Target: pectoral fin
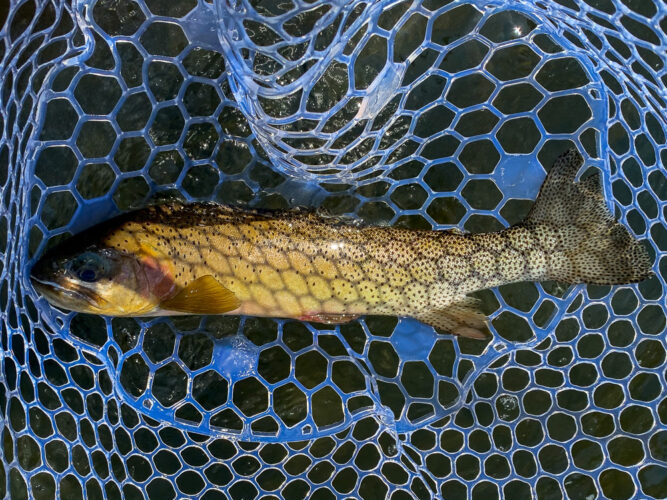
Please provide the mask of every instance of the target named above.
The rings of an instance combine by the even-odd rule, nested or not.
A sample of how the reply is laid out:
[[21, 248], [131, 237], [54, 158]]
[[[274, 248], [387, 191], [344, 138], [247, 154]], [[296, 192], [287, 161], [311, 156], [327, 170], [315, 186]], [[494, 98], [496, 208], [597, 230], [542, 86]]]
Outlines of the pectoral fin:
[[476, 339], [487, 339], [490, 335], [487, 324], [487, 317], [479, 309], [479, 300], [471, 297], [467, 297], [457, 302], [451, 304], [444, 310], [434, 310], [415, 317], [420, 321], [449, 333]]
[[181, 290], [178, 294], [171, 298], [162, 302], [159, 306], [165, 310], [189, 314], [222, 314], [234, 310], [240, 306], [240, 302], [233, 292], [227, 289], [211, 276], [207, 275], [197, 279]]

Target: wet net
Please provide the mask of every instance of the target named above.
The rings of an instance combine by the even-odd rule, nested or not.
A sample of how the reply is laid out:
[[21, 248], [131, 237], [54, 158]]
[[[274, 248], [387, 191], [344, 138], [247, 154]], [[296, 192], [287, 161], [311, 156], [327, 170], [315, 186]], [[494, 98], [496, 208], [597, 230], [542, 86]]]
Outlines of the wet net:
[[[2, 358], [0, 496], [13, 499], [274, 498], [612, 499], [667, 498], [666, 282], [667, 278], [667, 104], [667, 6], [653, 0], [462, 1], [176, 0], [1, 0], [0, 5], [0, 305]], [[31, 288], [27, 271], [43, 251], [64, 238], [120, 212], [166, 200], [208, 200], [254, 207], [314, 206], [331, 214], [402, 227], [492, 231], [519, 222], [527, 212], [554, 158], [573, 145], [586, 156], [586, 166], [601, 170], [606, 200], [616, 216], [650, 247], [655, 276], [635, 286], [566, 286], [556, 283], [519, 283], [480, 293], [495, 336], [487, 342], [444, 336], [410, 318], [367, 317], [338, 327], [293, 321], [230, 316], [124, 319], [65, 313], [50, 307]]]

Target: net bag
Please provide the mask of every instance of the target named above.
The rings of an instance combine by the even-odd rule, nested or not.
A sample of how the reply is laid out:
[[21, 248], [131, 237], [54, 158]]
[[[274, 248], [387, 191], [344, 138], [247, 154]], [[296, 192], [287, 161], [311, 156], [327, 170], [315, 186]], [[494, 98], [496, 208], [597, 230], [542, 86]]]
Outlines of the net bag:
[[[352, 0], [6, 0], [0, 3], [0, 332], [2, 371], [0, 389], [0, 496], [12, 499], [242, 499], [263, 498], [621, 499], [667, 497], [666, 281], [667, 277], [667, 104], [667, 6], [654, 0], [526, 1]], [[556, 156], [575, 146], [600, 173], [608, 207], [650, 250], [655, 276], [634, 286], [565, 286], [552, 282], [511, 284], [480, 293], [494, 335], [487, 342], [444, 335], [412, 319], [368, 316], [340, 327], [278, 319], [230, 316], [115, 318], [69, 313], [50, 307], [29, 285], [29, 269], [44, 251], [65, 238], [122, 212], [167, 200], [207, 200], [260, 208], [307, 206], [372, 224], [478, 232], [498, 230], [523, 220]]]

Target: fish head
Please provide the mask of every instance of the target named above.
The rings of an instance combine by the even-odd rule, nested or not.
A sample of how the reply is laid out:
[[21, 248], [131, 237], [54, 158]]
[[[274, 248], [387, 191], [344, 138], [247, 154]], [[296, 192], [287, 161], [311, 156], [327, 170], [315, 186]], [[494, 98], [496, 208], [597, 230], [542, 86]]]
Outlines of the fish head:
[[156, 280], [155, 263], [135, 253], [104, 246], [90, 245], [77, 249], [75, 238], [45, 255], [32, 269], [30, 278], [36, 290], [46, 298], [52, 305], [72, 311], [111, 316], [132, 316], [149, 315], [158, 308], [161, 297], [156, 292]]

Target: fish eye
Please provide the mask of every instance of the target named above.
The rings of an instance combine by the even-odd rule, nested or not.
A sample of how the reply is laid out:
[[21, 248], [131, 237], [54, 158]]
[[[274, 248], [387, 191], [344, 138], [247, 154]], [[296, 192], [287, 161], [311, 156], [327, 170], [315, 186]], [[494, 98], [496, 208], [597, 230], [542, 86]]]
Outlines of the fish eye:
[[93, 282], [97, 281], [106, 274], [107, 268], [104, 258], [97, 254], [91, 252], [87, 252], [75, 258], [70, 265], [70, 272], [84, 282]]
[[93, 282], [97, 280], [97, 274], [95, 270], [91, 269], [84, 269], [80, 271], [79, 270], [78, 276], [84, 281], [89, 282]]

